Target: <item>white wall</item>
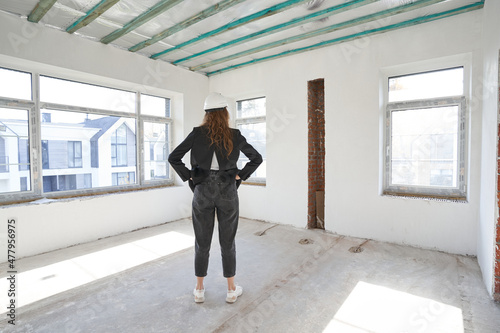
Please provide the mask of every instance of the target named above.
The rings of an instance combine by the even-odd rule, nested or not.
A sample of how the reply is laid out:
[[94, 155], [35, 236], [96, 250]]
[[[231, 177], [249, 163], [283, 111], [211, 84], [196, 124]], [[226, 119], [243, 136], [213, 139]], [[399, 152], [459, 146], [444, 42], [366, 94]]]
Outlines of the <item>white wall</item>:
[[[240, 196], [240, 215], [246, 217], [273, 222], [304, 227], [307, 209], [307, 80], [303, 77], [299, 79], [299, 75], [305, 75], [309, 79], [318, 78], [313, 76], [307, 76], [307, 69], [300, 73], [289, 70], [288, 66], [295, 66], [297, 59], [292, 65], [288, 58], [275, 62], [267, 64], [254, 66], [210, 78], [211, 90], [221, 92], [235, 101], [238, 100], [266, 96], [267, 118], [267, 154], [266, 187], [258, 186], [242, 185], [239, 190]], [[233, 104], [232, 111], [236, 108]]]
[[[131, 89], [172, 98], [173, 117], [176, 124], [174, 131], [174, 146], [180, 142], [194, 124], [188, 120], [184, 121], [184, 112], [202, 108], [203, 102], [208, 90], [208, 79], [204, 76], [173, 66], [161, 61], [153, 61], [148, 58], [52, 29], [0, 12], [0, 66], [16, 69], [36, 72], [49, 75], [119, 88]], [[0, 219], [2, 228], [0, 241], [4, 244], [7, 218], [16, 218], [18, 225], [18, 236], [19, 244], [16, 250], [18, 258], [93, 240], [147, 226], [154, 225], [190, 216], [190, 206], [191, 194], [189, 188], [185, 185], [172, 187], [73, 199], [47, 203], [37, 203], [18, 205], [0, 206]], [[0, 253], [0, 262], [6, 261], [6, 251]]]
[[478, 239], [478, 261], [481, 268], [484, 281], [491, 295], [494, 289], [495, 231], [495, 225], [498, 215], [496, 195], [497, 187], [497, 163], [496, 159], [497, 151], [498, 93], [498, 76], [499, 70], [498, 66], [500, 45], [500, 22], [497, 17], [500, 12], [500, 1], [486, 1], [483, 13], [483, 42], [484, 64], [484, 75], [478, 82], [478, 88], [475, 94], [475, 98], [482, 103], [482, 131], [481, 188]]
[[[307, 226], [307, 80], [325, 78], [326, 138], [326, 183], [325, 224], [327, 230], [340, 234], [399, 243], [463, 254], [476, 254], [477, 244], [480, 173], [479, 163], [481, 150], [481, 110], [476, 104], [470, 113], [470, 143], [469, 194], [467, 203], [461, 203], [395, 198], [380, 195], [381, 156], [380, 151], [380, 131], [382, 111], [381, 92], [381, 78], [386, 70], [403, 65], [414, 68], [422, 62], [432, 64], [434, 60], [458, 55], [469, 60], [473, 83], [477, 81], [482, 71], [481, 40], [481, 10], [454, 17], [293, 56], [271, 61], [210, 77], [210, 89], [230, 96], [234, 99], [267, 96], [267, 115], [268, 131], [274, 132], [268, 143], [267, 187], [245, 186], [240, 187], [241, 216], [302, 227]], [[270, 128], [272, 121], [281, 125], [274, 131]]]

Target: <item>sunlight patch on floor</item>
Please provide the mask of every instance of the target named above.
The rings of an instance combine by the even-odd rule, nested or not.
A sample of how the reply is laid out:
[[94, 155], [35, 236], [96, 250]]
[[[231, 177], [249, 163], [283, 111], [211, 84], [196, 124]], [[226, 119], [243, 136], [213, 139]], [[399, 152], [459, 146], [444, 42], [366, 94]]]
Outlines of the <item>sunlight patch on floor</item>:
[[[177, 252], [193, 246], [195, 238], [178, 232], [172, 231], [166, 233], [135, 241], [52, 264], [24, 272], [20, 271], [17, 274], [17, 307], [21, 307], [34, 302], [114, 274]], [[7, 290], [8, 279], [4, 278], [0, 280], [0, 290]], [[2, 306], [0, 313], [7, 312], [6, 306]]]
[[461, 309], [430, 299], [413, 295], [388, 288], [367, 283], [360, 281], [353, 290], [323, 332], [324, 333], [340, 332], [347, 333], [397, 333], [424, 332], [443, 333], [464, 332], [462, 313]]

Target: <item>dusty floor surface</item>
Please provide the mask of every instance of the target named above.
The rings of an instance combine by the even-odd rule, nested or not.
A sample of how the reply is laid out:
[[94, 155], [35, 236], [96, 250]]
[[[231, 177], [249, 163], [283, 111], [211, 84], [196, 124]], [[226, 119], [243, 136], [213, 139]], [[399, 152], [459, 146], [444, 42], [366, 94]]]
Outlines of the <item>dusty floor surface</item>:
[[[16, 326], [8, 324], [6, 309], [1, 310], [0, 332], [184, 332], [399, 332], [500, 332], [500, 305], [490, 299], [483, 284], [479, 267], [475, 258], [367, 240], [339, 236], [317, 230], [307, 230], [245, 219], [241, 219], [237, 239], [238, 266], [236, 280], [245, 291], [235, 304], [225, 303], [226, 284], [223, 280], [217, 232], [214, 236], [209, 271], [206, 281], [206, 302], [194, 304], [192, 292], [195, 284], [193, 273], [193, 234], [190, 220], [173, 222], [37, 256], [18, 260]], [[2, 290], [7, 290], [6, 277], [7, 265], [2, 264]]]

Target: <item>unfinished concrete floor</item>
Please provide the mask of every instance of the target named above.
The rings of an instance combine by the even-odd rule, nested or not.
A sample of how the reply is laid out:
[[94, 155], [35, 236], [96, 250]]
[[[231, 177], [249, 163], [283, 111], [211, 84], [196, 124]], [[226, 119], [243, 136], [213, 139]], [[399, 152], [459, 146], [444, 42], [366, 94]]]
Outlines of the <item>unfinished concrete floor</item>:
[[[209, 273], [206, 279], [206, 301], [202, 304], [194, 304], [192, 293], [195, 283], [193, 272], [193, 234], [190, 220], [178, 221], [84, 244], [18, 261], [18, 304], [15, 328], [7, 323], [4, 309], [0, 326], [2, 332], [224, 332], [479, 332], [500, 332], [500, 305], [490, 299], [483, 284], [477, 262], [474, 258], [361, 239], [343, 237], [317, 230], [306, 230], [245, 219], [241, 219], [237, 239], [238, 272], [236, 280], [245, 290], [235, 304], [225, 303], [225, 281], [222, 277], [220, 254], [216, 237], [213, 243]], [[5, 263], [0, 271], [7, 272]]]

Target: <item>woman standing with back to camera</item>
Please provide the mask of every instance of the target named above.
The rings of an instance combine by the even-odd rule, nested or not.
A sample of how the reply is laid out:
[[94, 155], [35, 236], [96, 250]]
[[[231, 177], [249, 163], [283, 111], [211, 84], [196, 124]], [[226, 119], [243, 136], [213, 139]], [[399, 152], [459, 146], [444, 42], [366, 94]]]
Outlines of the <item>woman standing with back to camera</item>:
[[[239, 130], [229, 127], [228, 101], [219, 93], [212, 93], [207, 96], [204, 104], [205, 114], [202, 125], [195, 128], [185, 139], [170, 155], [168, 160], [183, 181], [189, 181], [190, 187], [194, 193], [192, 204], [192, 219], [195, 237], [195, 273], [197, 280], [196, 286], [194, 290], [195, 302], [200, 303], [204, 301], [205, 286], [203, 282], [208, 270], [209, 254], [214, 226], [214, 218], [217, 213], [218, 227], [223, 269], [223, 274], [227, 281], [228, 286], [226, 299], [227, 303], [234, 303], [242, 293], [242, 288], [234, 283], [236, 264], [235, 238], [238, 224], [239, 212], [239, 203], [237, 189], [241, 182], [249, 177], [262, 162], [262, 157], [246, 140]], [[237, 162], [241, 150], [250, 160], [240, 171], [237, 167]], [[191, 171], [182, 162], [183, 156], [190, 150]]]

